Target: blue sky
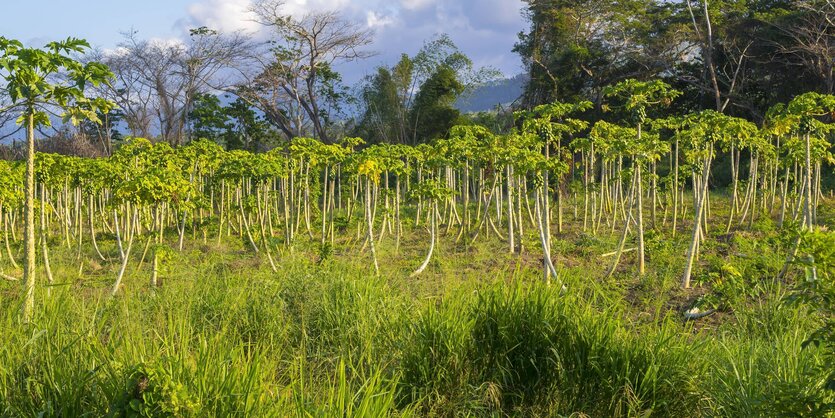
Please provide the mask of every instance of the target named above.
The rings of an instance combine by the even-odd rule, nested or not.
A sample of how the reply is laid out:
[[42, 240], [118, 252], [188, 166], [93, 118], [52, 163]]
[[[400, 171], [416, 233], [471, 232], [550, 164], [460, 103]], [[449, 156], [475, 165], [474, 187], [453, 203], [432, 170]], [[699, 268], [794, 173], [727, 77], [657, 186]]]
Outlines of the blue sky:
[[[346, 17], [375, 30], [375, 42], [371, 48], [379, 55], [344, 69], [346, 82], [354, 82], [378, 65], [394, 63], [402, 52], [414, 54], [425, 40], [444, 31], [479, 65], [494, 66], [510, 77], [521, 72], [520, 60], [511, 50], [519, 32], [525, 29], [526, 25], [520, 14], [523, 4], [520, 0], [287, 0], [287, 9], [293, 13], [325, 9], [337, 9]], [[248, 18], [246, 11], [251, 0], [114, 0], [108, 1], [26, 0], [5, 0], [0, 18], [0, 35], [21, 40], [27, 44], [37, 45], [71, 35], [88, 39], [95, 47], [112, 48], [120, 41], [120, 32], [135, 29], [142, 37], [165, 39], [183, 37], [189, 27], [206, 26], [222, 30], [255, 30], [256, 26]]]
[[[119, 32], [133, 27], [149, 36], [167, 37], [178, 36], [183, 32], [178, 26], [180, 20], [187, 16], [187, 6], [195, 1], [183, 0], [151, 0], [129, 1], [121, 0], [101, 1], [34, 0], [26, 1], [4, 1], [0, 22], [3, 36], [14, 38], [36, 45], [52, 39], [63, 38], [71, 35], [88, 39], [92, 44], [111, 48], [120, 38]], [[21, 20], [20, 16], [34, 16]]]

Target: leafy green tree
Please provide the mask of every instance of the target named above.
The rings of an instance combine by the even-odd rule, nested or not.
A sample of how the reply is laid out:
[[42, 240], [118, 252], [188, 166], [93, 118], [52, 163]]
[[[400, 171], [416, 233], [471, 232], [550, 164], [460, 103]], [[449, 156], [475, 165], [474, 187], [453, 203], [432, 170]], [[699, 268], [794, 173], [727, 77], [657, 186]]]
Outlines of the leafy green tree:
[[264, 151], [272, 141], [277, 140], [278, 136], [264, 117], [260, 116], [253, 107], [249, 106], [244, 100], [238, 98], [223, 108], [223, 110], [227, 118], [226, 132], [223, 135], [224, 141], [228, 150], [239, 149], [247, 150], [253, 152]]
[[[391, 68], [379, 67], [377, 73], [366, 79], [359, 98], [364, 109], [356, 131], [371, 143], [380, 142], [414, 144], [428, 141], [447, 134], [450, 127], [450, 121], [460, 122], [459, 113], [453, 105], [459, 97], [477, 86], [495, 79], [499, 76], [499, 72], [489, 67], [476, 68], [471, 59], [458, 48], [448, 35], [442, 33], [426, 42], [417, 54], [411, 57], [403, 53], [397, 64]], [[441, 127], [430, 127], [439, 122]]]
[[453, 105], [455, 100], [464, 90], [464, 85], [457, 79], [455, 71], [450, 66], [442, 66], [425, 81], [416, 96], [410, 112], [410, 119], [415, 132], [414, 137], [415, 143], [426, 142], [446, 135], [451, 127], [459, 121], [460, 113]]
[[267, 28], [269, 52], [264, 60], [260, 60], [253, 79], [241, 81], [233, 92], [263, 112], [268, 121], [285, 136], [288, 141], [295, 137], [310, 135], [326, 143], [334, 143], [330, 124], [336, 121], [339, 111], [339, 104], [347, 93], [341, 86], [340, 76], [334, 69], [335, 65], [368, 57], [372, 54], [364, 50], [372, 41], [371, 31], [345, 19], [337, 13], [326, 11], [308, 13], [303, 16], [290, 15], [283, 0], [258, 0], [253, 2], [251, 9], [256, 20]]
[[25, 300], [22, 306], [22, 318], [27, 322], [31, 319], [34, 309], [35, 271], [34, 190], [35, 128], [51, 125], [50, 113], [58, 109], [65, 122], [76, 124], [85, 119], [100, 123], [99, 112], [108, 112], [114, 105], [109, 101], [99, 98], [87, 98], [84, 93], [86, 87], [107, 84], [113, 75], [105, 65], [97, 62], [82, 63], [73, 58], [72, 54], [82, 53], [91, 47], [87, 41], [73, 38], [56, 42], [51, 42], [41, 49], [25, 47], [21, 42], [0, 37], [0, 68], [4, 69], [2, 76], [7, 85], [6, 91], [11, 101], [11, 105], [19, 114], [18, 123], [26, 125], [27, 137], [27, 162], [24, 188], [25, 202], [24, 264], [23, 275]]
[[521, 33], [513, 51], [521, 56], [530, 77], [522, 97], [523, 106], [530, 107], [555, 101], [575, 101], [587, 99], [600, 103], [602, 88], [630, 77], [652, 76], [663, 70], [664, 62], [663, 57], [675, 55], [675, 48], [679, 45], [673, 37], [676, 31], [670, 29], [673, 18], [671, 5], [666, 2], [647, 0], [630, 0], [614, 2], [599, 0], [566, 0], [544, 1], [526, 0], [525, 16], [530, 24], [529, 30]]
[[[818, 182], [814, 180], [814, 167], [818, 167], [831, 145], [825, 138], [834, 128], [831, 124], [824, 123], [820, 120], [824, 117], [831, 117], [835, 112], [835, 96], [831, 95], [812, 92], [807, 92], [796, 97], [784, 107], [779, 107], [772, 130], [780, 135], [793, 134], [799, 141], [794, 142], [795, 153], [799, 158], [802, 169], [801, 185], [802, 195], [803, 216], [801, 225], [803, 231], [814, 231], [816, 227], [817, 197], [820, 192]], [[778, 277], [785, 275], [790, 263], [797, 257], [800, 243], [800, 237], [798, 237]], [[812, 265], [810, 274], [814, 277], [816, 273], [814, 265]]]
[[111, 155], [113, 151], [113, 147], [114, 143], [120, 143], [124, 140], [123, 136], [118, 127], [124, 119], [124, 115], [121, 109], [113, 108], [106, 112], [100, 111], [97, 112], [98, 122], [88, 119], [81, 122], [79, 131], [86, 139], [92, 143], [98, 142], [105, 155]]
[[398, 66], [408, 74], [408, 78], [398, 77], [397, 66], [393, 69], [382, 67], [378, 68], [376, 74], [368, 77], [360, 94], [365, 110], [359, 124], [360, 133], [363, 137], [368, 138], [369, 143], [405, 143], [407, 127], [407, 105], [404, 101], [405, 97], [401, 92], [408, 88], [410, 82], [411, 70], [405, 70], [404, 66], [411, 63], [410, 58], [404, 54]]
[[261, 116], [246, 102], [240, 98], [224, 106], [219, 96], [212, 94], [201, 94], [196, 97], [195, 103], [189, 117], [192, 138], [196, 139], [201, 138], [208, 139], [219, 144], [224, 144], [227, 150], [241, 149], [255, 152], [263, 150], [267, 142], [275, 136], [268, 122]]
[[[517, 116], [522, 118], [522, 131], [536, 135], [539, 139], [544, 150], [545, 159], [550, 161], [552, 157], [561, 162], [570, 157], [565, 151], [562, 141], [575, 134], [588, 128], [588, 122], [568, 116], [587, 111], [592, 108], [592, 103], [588, 101], [581, 101], [577, 103], [566, 103], [556, 102], [537, 106], [530, 112], [517, 112]], [[546, 235], [550, 246], [550, 205], [548, 197], [550, 193], [550, 187], [549, 174], [547, 170], [543, 173], [543, 186], [544, 212], [549, 215], [546, 218]], [[562, 234], [562, 206], [561, 185], [557, 183], [557, 232]], [[555, 155], [551, 156], [553, 148]], [[557, 181], [561, 180], [558, 176]]]
[[227, 116], [218, 96], [213, 94], [199, 94], [195, 96], [189, 116], [190, 129], [192, 138], [203, 138], [211, 140], [215, 142], [220, 142], [222, 136], [228, 128]]

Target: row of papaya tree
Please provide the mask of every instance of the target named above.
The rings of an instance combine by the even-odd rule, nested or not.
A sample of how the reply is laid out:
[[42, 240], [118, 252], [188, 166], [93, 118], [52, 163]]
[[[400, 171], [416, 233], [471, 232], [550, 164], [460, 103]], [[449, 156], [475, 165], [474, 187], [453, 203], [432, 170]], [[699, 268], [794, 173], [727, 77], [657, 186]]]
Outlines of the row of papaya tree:
[[[550, 104], [515, 113], [515, 129], [503, 136], [477, 125], [453, 126], [447, 138], [416, 146], [381, 144], [367, 146], [361, 138], [346, 138], [334, 145], [303, 137], [268, 152], [226, 151], [214, 142], [198, 140], [179, 148], [138, 138], [130, 139], [109, 158], [84, 158], [38, 153], [34, 165], [39, 250], [47, 280], [52, 283], [48, 243], [61, 242], [68, 250], [120, 266], [111, 291], [117, 295], [130, 258], [143, 260], [151, 254], [151, 286], [156, 287], [161, 262], [184, 246], [186, 235], [206, 241], [240, 237], [251, 252], [263, 256], [273, 270], [280, 269], [279, 253], [301, 239], [315, 240], [328, 249], [347, 238], [369, 252], [374, 271], [379, 272], [377, 246], [387, 236], [399, 250], [405, 224], [429, 235], [426, 256], [411, 274], [416, 275], [426, 270], [441, 235], [465, 245], [493, 237], [506, 244], [508, 252], [522, 252], [532, 236], [536, 237], [535, 251], [541, 252], [545, 280], [559, 280], [551, 251], [551, 238], [567, 231], [565, 211], [573, 211], [574, 229], [589, 234], [616, 233], [620, 236], [607, 272], [612, 275], [626, 252], [635, 251], [638, 274], [645, 274], [645, 225], [674, 236], [684, 227], [691, 235], [682, 267], [681, 287], [689, 287], [694, 264], [709, 227], [727, 231], [751, 226], [757, 217], [773, 216], [780, 225], [791, 223], [814, 229], [822, 190], [822, 170], [833, 160], [828, 139], [832, 126], [825, 121], [835, 110], [835, 97], [813, 93], [802, 94], [786, 105], [774, 106], [763, 125], [708, 110], [682, 116], [651, 118], [656, 109], [669, 106], [679, 93], [662, 82], [626, 81], [605, 90], [606, 110], [623, 116], [616, 123], [601, 121], [592, 125], [580, 117], [593, 106], [588, 102]], [[0, 264], [19, 269], [13, 247], [22, 231], [24, 165], [0, 161], [0, 219], [4, 244], [0, 251]], [[719, 225], [711, 226], [711, 177], [718, 154], [725, 154], [730, 162], [729, 212]], [[113, 252], [101, 251], [98, 240], [105, 233], [116, 241]], [[13, 273], [0, 272], [6, 280], [17, 280]], [[798, 256], [796, 244], [790, 258]]]

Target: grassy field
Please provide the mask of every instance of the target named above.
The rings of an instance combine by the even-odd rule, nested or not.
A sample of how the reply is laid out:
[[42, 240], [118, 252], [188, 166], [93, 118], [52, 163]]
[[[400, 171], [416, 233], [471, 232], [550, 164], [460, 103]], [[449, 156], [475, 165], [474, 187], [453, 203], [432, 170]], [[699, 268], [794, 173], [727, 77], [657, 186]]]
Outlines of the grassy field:
[[[592, 236], [570, 229], [553, 238], [554, 259], [565, 287], [543, 284], [539, 247], [532, 234], [522, 254], [509, 254], [506, 245], [494, 238], [470, 246], [454, 242], [455, 232], [443, 236], [425, 274], [407, 279], [425, 254], [426, 230], [411, 230], [397, 249], [389, 236], [378, 246], [381, 274], [376, 277], [361, 241], [342, 241], [323, 251], [315, 240], [302, 239], [277, 257], [279, 272], [274, 274], [264, 260], [248, 252], [244, 240], [217, 244], [195, 237], [163, 265], [160, 288], [149, 289], [150, 263], [131, 262], [120, 295], [108, 297], [118, 266], [115, 242], [103, 234], [100, 244], [113, 263], [95, 263], [62, 246], [59, 235], [51, 247], [56, 284], [38, 288], [36, 316], [28, 326], [19, 324], [20, 283], [0, 281], [0, 416], [8, 416], [444, 416], [647, 416], [670, 417], [719, 416], [824, 416], [834, 394], [821, 389], [830, 365], [820, 348], [801, 345], [822, 319], [801, 305], [787, 303], [797, 271], [786, 282], [774, 281], [789, 249], [769, 218], [761, 218], [751, 227], [726, 235], [711, 230], [695, 274], [696, 288], [685, 291], [678, 284], [689, 234], [647, 231], [648, 272], [640, 278], [629, 253], [613, 277], [603, 277], [610, 260], [602, 255], [615, 249], [619, 231]], [[681, 312], [694, 306], [718, 312], [696, 321], [685, 321]], [[820, 221], [832, 227], [832, 201], [822, 202]]]

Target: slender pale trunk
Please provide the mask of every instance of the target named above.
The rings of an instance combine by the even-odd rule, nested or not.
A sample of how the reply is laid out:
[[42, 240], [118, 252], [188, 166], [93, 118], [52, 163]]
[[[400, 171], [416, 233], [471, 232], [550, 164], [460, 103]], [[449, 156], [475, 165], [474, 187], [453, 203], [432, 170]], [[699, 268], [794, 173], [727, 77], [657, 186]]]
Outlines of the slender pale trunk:
[[437, 230], [437, 220], [436, 220], [438, 213], [437, 203], [434, 199], [429, 202], [431, 209], [432, 215], [430, 221], [430, 244], [428, 252], [426, 257], [423, 262], [414, 272], [410, 274], [409, 278], [415, 277], [420, 274], [425, 270], [429, 263], [433, 254], [435, 246]]
[[[400, 186], [401, 176], [397, 175], [395, 182], [395, 234], [395, 251], [399, 252], [401, 237], [403, 232], [402, 228], [401, 209], [401, 184]], [[331, 223], [331, 227], [333, 227], [333, 220]], [[333, 233], [330, 238], [333, 240]], [[333, 212], [330, 214], [333, 215]]]
[[700, 194], [697, 198], [693, 232], [691, 236], [691, 242], [686, 255], [685, 269], [682, 277], [681, 284], [684, 289], [689, 288], [692, 271], [693, 263], [698, 251], [699, 239], [704, 209], [707, 199], [709, 174], [712, 161], [713, 145], [711, 145], [705, 166], [700, 187]]
[[640, 162], [636, 161], [635, 165], [637, 193], [637, 215], [638, 249], [639, 275], [643, 275], [645, 272], [645, 250], [644, 235], [643, 218], [642, 181], [641, 177], [642, 169]]
[[585, 233], [587, 230], [588, 225], [589, 205], [589, 192], [590, 194], [589, 179], [590, 167], [589, 167], [591, 159], [590, 153], [583, 152], [583, 165], [584, 169], [583, 178], [583, 225], [582, 229]]
[[41, 184], [41, 199], [40, 222], [41, 247], [44, 263], [44, 267], [48, 282], [49, 287], [47, 288], [48, 294], [51, 293], [51, 287], [54, 282], [54, 278], [52, 274], [49, 257], [47, 228], [46, 208], [46, 189], [45, 185]]
[[470, 177], [469, 160], [465, 161], [464, 177], [462, 183], [463, 190], [464, 218], [464, 222], [462, 226], [464, 230], [468, 231], [470, 227], [471, 223], [470, 207]]
[[[372, 208], [371, 201], [371, 181], [366, 178], [365, 193], [365, 216], [367, 224], [367, 236], [372, 256], [375, 274], [379, 275], [379, 268], [374, 241], [373, 230], [373, 215], [371, 212]], [[434, 222], [435, 216], [431, 216]]]
[[674, 176], [672, 194], [673, 192], [672, 231], [672, 237], [675, 238], [677, 230], [677, 226], [679, 199], [679, 179], [678, 175], [679, 169], [679, 142], [677, 138], [675, 142], [675, 147], [674, 166], [673, 170]]
[[513, 179], [512, 168], [509, 164], [506, 168], [507, 199], [508, 221], [508, 235], [509, 249], [510, 253], [515, 252], [514, 216], [513, 205]]
[[323, 186], [324, 190], [322, 194], [322, 205], [321, 236], [321, 245], [324, 246], [327, 238], [327, 215], [329, 204], [328, 200], [329, 194], [329, 183], [328, 179], [329, 175], [329, 166], [325, 166], [324, 175]]
[[34, 115], [31, 110], [27, 116], [27, 154], [25, 174], [24, 193], [25, 198], [24, 213], [24, 259], [23, 278], [24, 300], [22, 307], [22, 319], [24, 323], [28, 323], [31, 319], [34, 311], [35, 275], [35, 229], [34, 206], [34, 160], [35, 156], [34, 131]]
[[[812, 177], [813, 176], [811, 160], [811, 141], [810, 134], [806, 132], [805, 139], [805, 169], [806, 173], [805, 184], [805, 191], [804, 214], [805, 216], [804, 229], [810, 231], [814, 230], [815, 224], [813, 204]], [[816, 281], [817, 279], [817, 272], [816, 267], [814, 264], [809, 267], [811, 275], [811, 280]]]
[[268, 212], [267, 197], [267, 193], [264, 193], [264, 199], [262, 205], [261, 194], [261, 186], [256, 185], [256, 202], [257, 212], [261, 241], [268, 259], [271, 268], [274, 273], [279, 271], [278, 270], [270, 250], [270, 244], [267, 239], [267, 231], [265, 225], [266, 221], [265, 218], [269, 216]]
[[652, 218], [652, 228], [657, 228], [657, 208], [659, 201], [657, 193], [657, 165], [655, 161], [653, 161], [652, 164], [651, 196], [652, 202], [652, 206], [651, 210]]
[[814, 228], [813, 205], [812, 176], [813, 176], [811, 160], [811, 147], [810, 143], [811, 141], [809, 132], [805, 136], [805, 175], [804, 182], [805, 180], [804, 188], [805, 186], [804, 195], [804, 216], [805, 220], [804, 225], [804, 229], [811, 230]]
[[157, 204], [154, 209], [154, 227], [158, 229], [156, 231], [152, 230], [151, 233], [158, 231], [157, 246], [153, 251], [151, 280], [150, 281], [152, 291], [158, 286], [159, 264], [159, 247], [162, 241], [163, 225], [163, 219], [160, 206]]
[[[544, 170], [543, 201], [543, 206], [542, 210], [543, 214], [545, 230], [544, 230], [546, 242], [550, 251], [551, 241], [551, 217], [550, 194], [550, 175], [548, 170]], [[550, 160], [550, 143], [546, 141], [545, 147], [546, 155], [546, 160]]]
[[635, 193], [637, 176], [633, 175], [632, 184], [630, 188], [629, 209], [625, 214], [624, 227], [618, 246], [618, 248], [614, 256], [613, 264], [605, 276], [607, 277], [611, 276], [615, 271], [619, 263], [621, 257], [624, 251], [625, 244], [628, 234], [630, 222], [632, 218], [631, 214], [635, 203]]
[[106, 258], [102, 254], [98, 246], [96, 236], [94, 217], [94, 199], [91, 193], [89, 200], [89, 206], [88, 211], [91, 240], [94, 248], [97, 254], [102, 261], [106, 261]]
[[738, 181], [739, 159], [735, 146], [731, 146], [731, 159], [732, 181], [732, 191], [730, 211], [725, 233], [728, 234], [730, 231], [732, 223], [738, 204]]
[[[493, 195], [496, 189], [496, 185], [498, 181], [498, 174], [494, 173], [492, 184], [490, 187], [490, 191], [486, 199], [479, 198], [479, 207], [478, 212], [479, 214], [477, 220], [479, 222], [474, 234], [470, 242], [471, 246], [473, 244], [479, 235], [482, 228], [488, 223], [490, 203], [493, 199]], [[489, 226], [486, 226], [487, 233], [489, 234]], [[483, 205], [483, 213], [481, 210]], [[482, 201], [485, 203], [482, 205]]]
[[790, 173], [790, 169], [789, 165], [786, 165], [784, 178], [781, 185], [781, 206], [778, 226], [782, 229], [785, 218], [786, 210], [787, 210], [789, 185], [788, 185]]
[[7, 254], [14, 269], [18, 269], [20, 267], [15, 260], [10, 246], [9, 227], [8, 215], [0, 211], [0, 216], [2, 216], [3, 225], [4, 231], [4, 244]]
[[226, 212], [225, 208], [226, 194], [225, 180], [221, 180], [220, 185], [220, 191], [219, 214], [219, 220], [218, 229], [217, 244], [220, 245], [223, 234], [224, 227], [226, 220]]
[[535, 208], [540, 241], [543, 252], [543, 259], [544, 273], [546, 282], [550, 280], [551, 277], [557, 277], [557, 273], [552, 261], [549, 247], [547, 242], [544, 219], [544, 212], [542, 209], [544, 205], [544, 198], [539, 190], [536, 190], [535, 195]]
[[[123, 251], [122, 240], [119, 232], [117, 211], [114, 208], [114, 217], [116, 232], [117, 243], [119, 248], [122, 259], [120, 269], [111, 291], [111, 296], [115, 296], [118, 291], [128, 263], [129, 255], [133, 245], [135, 235], [126, 230], [126, 235], [129, 236], [127, 248]], [[126, 229], [130, 229], [136, 223], [136, 219], [138, 215], [138, 211], [134, 208], [134, 213], [129, 224], [128, 224]]]
[[237, 197], [239, 209], [239, 213], [242, 220], [241, 226], [245, 233], [249, 243], [255, 253], [259, 253], [259, 249], [255, 242], [250, 229], [250, 225], [248, 219], [248, 215], [244, 212], [242, 200], [242, 192], [239, 188], [236, 193], [237, 193]]

